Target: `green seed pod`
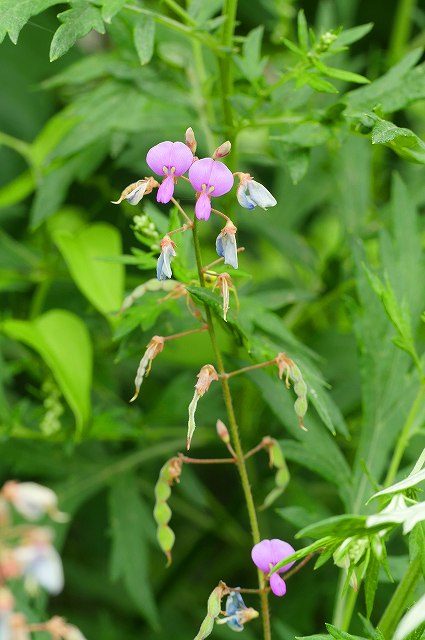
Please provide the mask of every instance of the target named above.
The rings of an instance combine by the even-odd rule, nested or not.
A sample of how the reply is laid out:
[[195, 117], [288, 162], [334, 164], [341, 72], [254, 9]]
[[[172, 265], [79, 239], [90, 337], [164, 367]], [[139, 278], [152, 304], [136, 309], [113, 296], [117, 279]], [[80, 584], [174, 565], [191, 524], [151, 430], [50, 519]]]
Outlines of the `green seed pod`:
[[197, 634], [194, 640], [203, 640], [211, 634], [214, 626], [214, 621], [220, 613], [221, 609], [221, 601], [224, 594], [229, 592], [223, 583], [220, 583], [209, 596], [207, 606], [207, 615], [203, 621]]
[[301, 372], [297, 365], [294, 362], [290, 368], [290, 376], [291, 380], [295, 383], [303, 380]]
[[172, 513], [170, 508], [166, 502], [157, 502], [154, 509], [154, 519], [158, 525], [163, 525], [168, 523], [171, 518]]
[[171, 556], [170, 552], [174, 544], [175, 540], [175, 535], [171, 528], [167, 525], [160, 525], [157, 530], [157, 538], [160, 546], [171, 562]]
[[303, 379], [301, 379], [294, 384], [294, 390], [297, 396], [302, 397], [300, 396], [305, 396], [307, 392], [307, 387]]
[[275, 468], [280, 468], [285, 465], [283, 453], [280, 446], [275, 439], [270, 448], [270, 456], [271, 462]]
[[296, 401], [295, 400], [294, 408], [296, 413], [300, 418], [304, 417], [305, 414], [307, 410], [307, 400], [305, 396], [303, 397], [298, 397]]
[[155, 497], [157, 501], [165, 502], [170, 497], [171, 493], [171, 489], [169, 484], [159, 479], [155, 487]]
[[221, 587], [216, 587], [210, 595], [208, 599], [207, 606], [207, 610], [209, 615], [214, 617], [214, 618], [218, 616], [221, 610], [221, 603], [222, 591]]
[[276, 486], [283, 491], [286, 487], [289, 481], [290, 477], [289, 472], [285, 464], [285, 467], [278, 470], [278, 471], [275, 478]]

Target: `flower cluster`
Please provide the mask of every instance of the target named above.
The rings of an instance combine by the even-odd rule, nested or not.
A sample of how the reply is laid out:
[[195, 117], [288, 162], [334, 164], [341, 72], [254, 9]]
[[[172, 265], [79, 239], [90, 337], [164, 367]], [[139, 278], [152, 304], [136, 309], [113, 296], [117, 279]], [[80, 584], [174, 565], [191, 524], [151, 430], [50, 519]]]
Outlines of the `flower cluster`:
[[13, 526], [13, 510], [22, 517], [31, 522], [47, 516], [59, 522], [67, 521], [67, 516], [58, 510], [58, 500], [56, 494], [48, 488], [33, 482], [8, 481], [0, 490], [0, 638], [29, 640], [33, 631], [45, 631], [53, 638], [61, 638], [65, 640], [85, 640], [80, 631], [74, 626], [67, 623], [63, 618], [55, 617], [45, 623], [29, 624], [24, 614], [15, 610], [15, 600], [7, 585], [9, 580], [23, 579], [25, 590], [34, 595], [40, 586], [54, 596], [63, 590], [64, 580], [61, 558], [52, 543], [53, 531], [48, 527], [29, 524]]
[[[259, 207], [265, 209], [276, 205], [277, 201], [267, 189], [248, 174], [241, 172], [232, 173], [226, 165], [218, 159], [230, 154], [231, 146], [230, 141], [225, 141], [213, 152], [212, 157], [199, 158], [195, 155], [197, 144], [192, 128], [187, 129], [184, 143], [179, 141], [164, 141], [157, 144], [148, 151], [146, 158], [147, 165], [158, 176], [162, 178], [161, 184], [153, 177], [146, 177], [131, 184], [123, 190], [118, 200], [112, 202], [119, 205], [125, 199], [130, 205], [136, 205], [157, 187], [157, 201], [165, 204], [171, 201], [175, 203], [174, 190], [179, 178], [189, 181], [196, 194], [195, 213], [197, 219], [207, 221], [213, 211], [227, 220], [226, 226], [222, 229], [216, 241], [217, 254], [224, 259], [224, 263], [238, 269], [236, 235], [237, 229], [228, 216], [212, 208], [212, 199], [225, 195], [233, 188], [235, 176], [240, 180], [237, 190], [237, 200], [242, 207], [250, 210]], [[161, 251], [157, 267], [157, 279], [161, 280], [172, 277], [171, 260], [176, 254], [176, 244], [166, 235], [160, 243]], [[183, 231], [191, 225], [185, 225]], [[188, 178], [183, 174], [188, 173]]]

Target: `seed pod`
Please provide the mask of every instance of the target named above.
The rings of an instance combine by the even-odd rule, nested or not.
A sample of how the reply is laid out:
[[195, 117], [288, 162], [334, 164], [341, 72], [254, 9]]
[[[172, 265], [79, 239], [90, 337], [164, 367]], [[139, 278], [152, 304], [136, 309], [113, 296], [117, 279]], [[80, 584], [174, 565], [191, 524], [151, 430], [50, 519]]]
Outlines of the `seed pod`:
[[213, 629], [215, 620], [221, 612], [221, 601], [224, 595], [230, 591], [221, 581], [220, 583], [209, 596], [207, 606], [207, 614], [201, 625], [199, 630], [194, 640], [203, 640], [210, 635]]
[[289, 482], [290, 476], [286, 463], [282, 449], [278, 442], [274, 439], [270, 437], [269, 453], [270, 459], [270, 463], [277, 471], [275, 478], [275, 487], [266, 497], [263, 504], [259, 509], [264, 509], [270, 506], [283, 492]]
[[274, 362], [277, 364], [279, 371], [280, 380], [286, 372], [285, 382], [288, 389], [290, 386], [289, 379], [294, 383], [294, 390], [297, 396], [297, 399], [294, 405], [295, 412], [299, 418], [300, 427], [307, 432], [307, 430], [303, 424], [303, 418], [307, 410], [308, 405], [307, 398], [307, 386], [303, 378], [301, 371], [294, 361], [287, 357], [286, 353], [279, 353], [276, 357]]
[[190, 450], [191, 440], [194, 432], [196, 428], [195, 415], [196, 410], [199, 399], [208, 391], [212, 381], [216, 381], [219, 379], [216, 371], [213, 365], [208, 364], [203, 366], [197, 376], [198, 380], [195, 386], [195, 390], [193, 398], [188, 407], [188, 420], [187, 443], [187, 450]]
[[174, 457], [167, 461], [163, 466], [160, 471], [159, 477], [155, 487], [155, 496], [156, 500], [153, 513], [155, 521], [158, 525], [157, 530], [157, 537], [160, 547], [166, 555], [168, 560], [167, 566], [172, 562], [171, 552], [175, 539], [174, 533], [168, 525], [172, 515], [171, 509], [166, 502], [171, 494], [171, 487], [174, 482], [178, 482], [181, 473], [182, 463], [180, 457]]

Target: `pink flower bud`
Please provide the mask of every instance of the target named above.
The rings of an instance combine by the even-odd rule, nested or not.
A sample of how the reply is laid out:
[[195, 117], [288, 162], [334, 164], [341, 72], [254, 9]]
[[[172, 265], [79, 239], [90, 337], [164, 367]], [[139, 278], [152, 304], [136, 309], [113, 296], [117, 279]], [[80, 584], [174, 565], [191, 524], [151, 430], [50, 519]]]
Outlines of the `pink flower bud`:
[[221, 440], [226, 444], [230, 443], [230, 438], [228, 430], [225, 424], [219, 419], [218, 418], [216, 425], [217, 433]]
[[197, 142], [192, 128], [190, 127], [186, 130], [185, 137], [185, 141], [186, 145], [191, 151], [194, 155], [196, 152], [197, 146]]
[[231, 149], [231, 145], [230, 141], [226, 141], [220, 145], [214, 152], [212, 156], [214, 160], [227, 156], [230, 153]]

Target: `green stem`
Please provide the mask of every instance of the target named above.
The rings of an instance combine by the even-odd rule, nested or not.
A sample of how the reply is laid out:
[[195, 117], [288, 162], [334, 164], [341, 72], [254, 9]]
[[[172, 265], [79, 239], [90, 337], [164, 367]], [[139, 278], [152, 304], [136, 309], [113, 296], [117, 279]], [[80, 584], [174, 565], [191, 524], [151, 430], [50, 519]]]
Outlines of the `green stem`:
[[351, 621], [360, 585], [358, 585], [357, 591], [350, 589], [344, 592], [344, 589], [346, 581], [346, 572], [341, 569], [336, 597], [335, 598], [335, 606], [333, 616], [333, 624], [339, 629], [343, 631], [348, 631]]
[[403, 578], [399, 584], [385, 610], [377, 626], [380, 630], [386, 640], [391, 640], [394, 634], [395, 629], [404, 612], [411, 602], [418, 582], [421, 576], [421, 558], [419, 553], [411, 562]]
[[400, 465], [403, 455], [409, 443], [412, 426], [425, 398], [425, 381], [422, 381], [419, 389], [408, 416], [398, 439], [388, 471], [385, 479], [384, 486], [387, 487], [393, 483]]
[[213, 101], [210, 96], [205, 96], [205, 88], [207, 87], [208, 79], [205, 69], [201, 44], [193, 39], [192, 44], [193, 58], [194, 66], [189, 68], [189, 77], [192, 87], [195, 103], [199, 116], [200, 122], [205, 138], [207, 146], [211, 154], [212, 154], [217, 145], [211, 130], [211, 123], [215, 123], [215, 117], [213, 107]]
[[[221, 382], [230, 430], [236, 455], [236, 461], [241, 481], [250, 523], [253, 542], [257, 544], [260, 540], [260, 534], [256, 510], [252, 494], [245, 462], [245, 458], [240, 438], [229, 385], [227, 378], [222, 376], [225, 372], [223, 360], [217, 338], [210, 308], [205, 304], [205, 310], [211, 342], [215, 356], [218, 371], [221, 375], [220, 382]], [[262, 615], [264, 640], [271, 640], [270, 618], [267, 593], [265, 592], [266, 584], [264, 573], [257, 569]], [[200, 246], [197, 228], [197, 222], [195, 216], [193, 230], [194, 246], [200, 285], [205, 288], [205, 279], [203, 270]]]
[[198, 22], [182, 7], [174, 0], [162, 0], [162, 2], [168, 6], [171, 11], [172, 11], [186, 22], [188, 25], [196, 27]]
[[238, 0], [225, 0], [222, 14], [225, 18], [221, 34], [221, 42], [223, 49], [228, 49], [229, 54], [219, 60], [219, 67], [221, 91], [220, 90], [225, 134], [233, 145], [234, 143], [234, 123], [233, 112], [229, 98], [233, 92], [233, 75], [231, 51], [233, 47], [233, 41], [235, 26]]
[[393, 64], [399, 60], [403, 54], [405, 46], [409, 38], [412, 14], [415, 8], [416, 0], [399, 0], [393, 24], [393, 27], [390, 40], [388, 56], [390, 64]]
[[25, 158], [29, 165], [32, 165], [31, 148], [29, 144], [22, 140], [9, 135], [3, 132], [0, 132], [0, 146], [6, 146], [12, 149]]

